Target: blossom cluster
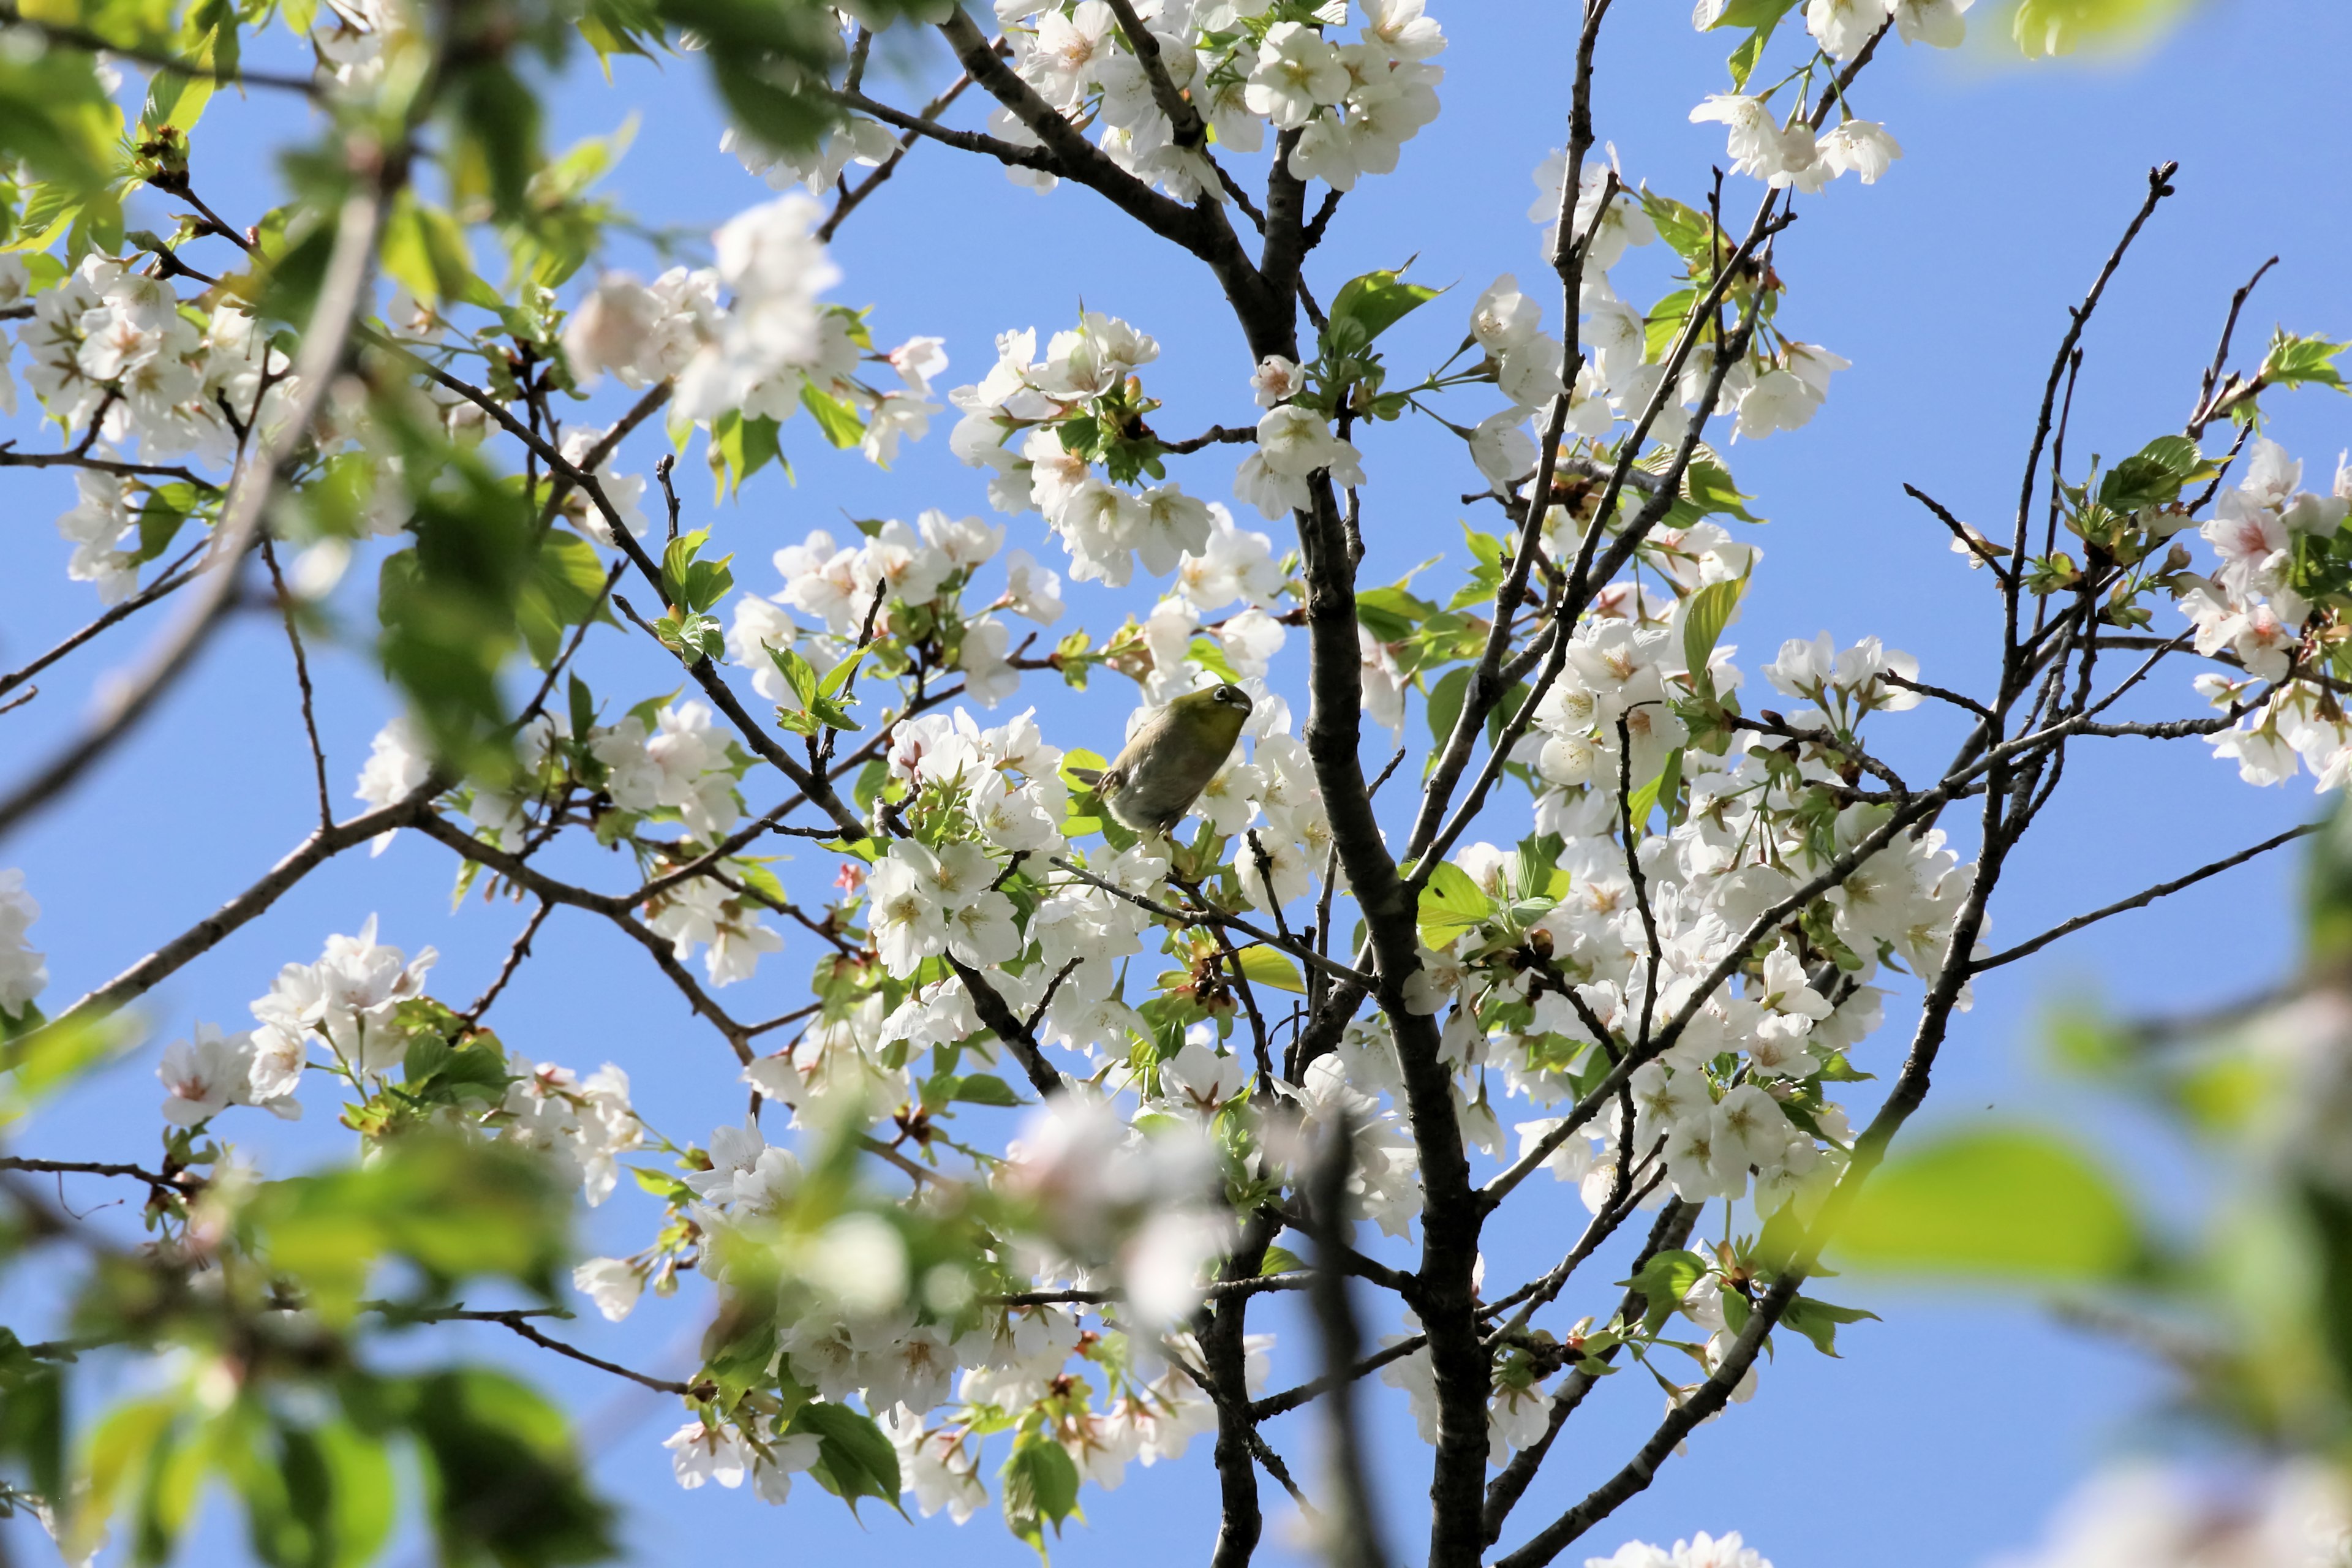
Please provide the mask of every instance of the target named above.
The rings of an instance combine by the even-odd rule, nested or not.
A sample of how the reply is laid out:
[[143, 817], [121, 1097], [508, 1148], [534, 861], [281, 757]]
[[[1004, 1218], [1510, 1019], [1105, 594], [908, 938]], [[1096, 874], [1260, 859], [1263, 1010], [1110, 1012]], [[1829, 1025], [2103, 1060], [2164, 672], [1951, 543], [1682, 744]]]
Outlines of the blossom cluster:
[[[2220, 495], [2213, 516], [2199, 529], [2218, 563], [2209, 574], [2177, 573], [2167, 584], [2192, 626], [2195, 652], [2235, 668], [2196, 677], [2198, 692], [2237, 721], [2210, 739], [2217, 755], [2234, 760], [2243, 779], [2257, 785], [2284, 782], [2307, 765], [2320, 792], [2338, 788], [2352, 775], [2352, 730], [2311, 636], [2326, 615], [2313, 600], [2320, 584], [2312, 569], [2342, 533], [2352, 505], [2352, 469], [2339, 465], [2330, 494], [2319, 495], [2300, 489], [2304, 467], [2273, 440], [2254, 438], [2242, 483]], [[2148, 535], [2160, 540], [2189, 521], [2181, 515], [2150, 517]]]
[[[1771, 103], [1780, 87], [1751, 96], [1743, 90], [1758, 62], [1752, 58], [1734, 63], [1735, 92], [1711, 95], [1691, 111], [1691, 122], [1718, 122], [1727, 129], [1727, 154], [1735, 172], [1806, 193], [1817, 192], [1840, 174], [1853, 172], [1864, 184], [1874, 183], [1903, 153], [1882, 124], [1855, 117], [1843, 84], [1835, 92], [1841, 122], [1819, 135], [1801, 96], [1792, 110], [1776, 113]], [[1952, 49], [1965, 41], [1965, 14], [1974, 0], [1806, 0], [1803, 16], [1812, 46], [1831, 71], [1850, 64], [1890, 27], [1904, 42]], [[1699, 0], [1692, 15], [1697, 29], [1754, 25], [1733, 16], [1731, 0]]]
[[[649, 284], [626, 272], [605, 272], [583, 299], [564, 329], [563, 348], [576, 373], [592, 383], [606, 372], [632, 389], [674, 380], [678, 417], [706, 424], [725, 416], [783, 421], [800, 405], [850, 422], [868, 458], [887, 467], [904, 437], [920, 438], [938, 405], [928, 401], [930, 381], [947, 363], [938, 338], [916, 338], [886, 354], [874, 355], [860, 314], [817, 301], [840, 276], [814, 233], [822, 210], [805, 195], [790, 194], [740, 214], [716, 231], [713, 268], [672, 268]], [[861, 379], [860, 365], [868, 357], [887, 367], [897, 384], [880, 388]]]
[[[30, 308], [16, 337], [26, 354], [25, 382], [68, 438], [79, 437], [102, 463], [133, 454], [145, 464], [167, 464], [190, 456], [209, 466], [226, 467], [247, 439], [276, 433], [299, 388], [285, 353], [270, 345], [252, 315], [226, 300], [203, 312], [185, 308], [166, 280], [131, 270], [123, 261], [92, 252], [68, 273], [47, 257], [0, 257], [0, 308]], [[108, 605], [118, 604], [135, 589], [142, 561], [142, 484], [101, 468], [77, 470], [78, 503], [58, 520], [59, 533], [75, 547], [68, 570], [73, 580], [91, 582]], [[16, 388], [0, 369], [0, 411], [15, 412]], [[8, 350], [0, 339], [0, 368]]]
[[[171, 1128], [195, 1131], [232, 1106], [257, 1106], [289, 1121], [300, 1118], [299, 1090], [305, 1071], [322, 1069], [373, 1100], [396, 1071], [405, 1072], [411, 1104], [422, 1088], [409, 1056], [421, 1026], [412, 1009], [425, 999], [425, 982], [438, 955], [428, 947], [415, 957], [377, 940], [377, 920], [372, 915], [356, 935], [331, 935], [318, 962], [285, 964], [268, 994], [250, 1004], [256, 1027], [230, 1035], [204, 1022], [165, 1049], [156, 1073], [167, 1091], [161, 1115]], [[594, 1205], [611, 1194], [618, 1174], [614, 1157], [645, 1142], [644, 1130], [630, 1104], [626, 1075], [609, 1064], [583, 1079], [566, 1068], [512, 1055], [492, 1066], [498, 1087], [461, 1110], [459, 1121], [543, 1154]], [[324, 1047], [328, 1061], [311, 1060], [312, 1046]]]
[[[1160, 70], [1227, 154], [1260, 152], [1267, 128], [1297, 134], [1286, 163], [1293, 176], [1350, 191], [1361, 176], [1393, 172], [1404, 144], [1437, 118], [1444, 34], [1421, 0], [1358, 0], [1362, 20], [1352, 42], [1332, 36], [1349, 17], [1346, 0], [1320, 8], [1313, 21], [1276, 18], [1272, 0], [1143, 0], [1134, 9], [1149, 33]], [[1164, 109], [1148, 67], [1104, 0], [998, 0], [995, 8], [1016, 74], [1069, 122], [1096, 132], [1097, 144], [1116, 164], [1181, 202], [1227, 199], [1218, 171], [1198, 141], [1187, 144]], [[852, 163], [872, 166], [891, 158], [899, 143], [873, 121], [852, 116], [809, 152], [780, 154], [735, 130], [721, 143], [777, 189], [797, 181], [821, 194]], [[1016, 146], [1037, 146], [1035, 132], [1010, 109], [991, 110], [990, 134]], [[1009, 178], [1042, 192], [1059, 183], [1052, 174], [1012, 164]]]
[[1159, 343], [1118, 318], [1087, 310], [1076, 328], [1053, 334], [1040, 361], [1034, 329], [999, 334], [996, 363], [980, 383], [954, 389], [948, 398], [961, 413], [950, 447], [965, 464], [990, 470], [989, 499], [996, 510], [1013, 514], [1040, 511], [1071, 553], [1073, 578], [1122, 587], [1130, 580], [1139, 553], [1147, 573], [1162, 576], [1173, 571], [1183, 554], [1202, 552], [1210, 531], [1210, 507], [1172, 482], [1133, 493], [1093, 472], [1099, 455], [1109, 445], [1131, 439], [1142, 448], [1126, 477], [1131, 481], [1152, 457], [1150, 438], [1139, 428], [1150, 407], [1134, 372], [1159, 358]]
[[[898, 1228], [871, 1212], [852, 1211], [797, 1235], [791, 1217], [806, 1177], [798, 1160], [749, 1123], [713, 1132], [706, 1168], [687, 1172], [679, 1202], [696, 1234], [710, 1239], [700, 1266], [726, 1289], [754, 1295], [775, 1289], [761, 1266], [782, 1253], [789, 1259], [777, 1337], [777, 1370], [788, 1384], [835, 1407], [858, 1400], [900, 1450], [902, 1481], [927, 1515], [946, 1508], [960, 1522], [988, 1500], [979, 1471], [982, 1439], [1013, 1426], [1059, 1445], [1089, 1480], [1115, 1488], [1129, 1462], [1180, 1458], [1192, 1437], [1214, 1426], [1214, 1406], [1147, 1333], [1083, 1331], [1075, 1312], [1052, 1303], [1007, 1309], [976, 1302], [968, 1275], [946, 1263], [918, 1279]], [[1035, 1268], [1087, 1279], [1089, 1265], [1127, 1286], [1128, 1308], [1140, 1326], [1164, 1328], [1200, 1300], [1196, 1274], [1223, 1233], [1204, 1200], [1214, 1186], [1213, 1166], [1197, 1133], [1143, 1133], [1098, 1104], [1075, 1101], [1038, 1111], [994, 1180], [1005, 1243]], [[787, 1413], [748, 1401], [687, 1424], [668, 1442], [681, 1486], [752, 1484], [757, 1496], [781, 1503], [792, 1472], [810, 1466]], [[590, 1260], [575, 1271], [575, 1283], [609, 1319], [625, 1318], [662, 1261], [651, 1256]], [[1263, 1381], [1268, 1338], [1248, 1344], [1252, 1391]], [[1198, 1346], [1182, 1331], [1169, 1340], [1178, 1358], [1198, 1362]]]

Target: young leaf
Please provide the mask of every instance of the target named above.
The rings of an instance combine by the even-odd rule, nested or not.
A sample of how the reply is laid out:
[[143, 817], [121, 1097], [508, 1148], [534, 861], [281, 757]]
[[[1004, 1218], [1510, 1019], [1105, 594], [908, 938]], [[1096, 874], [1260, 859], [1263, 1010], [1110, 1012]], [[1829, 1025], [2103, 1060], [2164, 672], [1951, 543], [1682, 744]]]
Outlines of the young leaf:
[[1328, 317], [1335, 343], [1347, 322], [1360, 333], [1360, 338], [1339, 346], [1352, 350], [1368, 346], [1398, 321], [1444, 290], [1402, 281], [1399, 271], [1382, 270], [1364, 274], [1343, 284], [1334, 297]]
[[[1782, 1323], [1807, 1337], [1822, 1354], [1837, 1357], [1833, 1336], [1839, 1325], [1864, 1320], [1879, 1321], [1877, 1314], [1863, 1310], [1838, 1306], [1799, 1296], [1790, 1301], [1781, 1320]], [[1730, 1293], [1727, 1292], [1726, 1300], [1728, 1305]]]
[[1706, 675], [1715, 647], [1742, 597], [1746, 584], [1745, 579], [1727, 579], [1707, 584], [1690, 597], [1685, 614], [1683, 635], [1684, 653], [1688, 668], [1696, 679]]
[[1421, 941], [1433, 949], [1444, 948], [1463, 931], [1474, 927], [1493, 913], [1493, 901], [1467, 874], [1450, 861], [1437, 864], [1420, 895], [1418, 914]]
[[1239, 957], [1242, 973], [1252, 984], [1267, 985], [1291, 994], [1305, 994], [1306, 985], [1297, 965], [1276, 949], [1261, 944], [1241, 949]]
[[1706, 1262], [1696, 1253], [1686, 1250], [1671, 1250], [1655, 1253], [1636, 1275], [1619, 1283], [1641, 1292], [1645, 1299], [1644, 1331], [1654, 1335], [1671, 1313], [1678, 1309], [1686, 1292], [1707, 1272]]

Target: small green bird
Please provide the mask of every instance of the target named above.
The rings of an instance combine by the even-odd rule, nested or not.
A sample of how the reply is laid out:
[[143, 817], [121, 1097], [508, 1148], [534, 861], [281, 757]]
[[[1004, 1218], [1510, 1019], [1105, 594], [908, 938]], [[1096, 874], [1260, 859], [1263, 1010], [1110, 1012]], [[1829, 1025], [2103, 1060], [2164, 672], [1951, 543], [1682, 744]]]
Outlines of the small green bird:
[[[1253, 708], [1252, 699], [1236, 685], [1223, 684], [1178, 697], [1145, 720], [1108, 767], [1090, 781], [1114, 818], [1144, 835], [1169, 836], [1231, 756]], [[1072, 770], [1081, 780], [1087, 780], [1087, 770]]]

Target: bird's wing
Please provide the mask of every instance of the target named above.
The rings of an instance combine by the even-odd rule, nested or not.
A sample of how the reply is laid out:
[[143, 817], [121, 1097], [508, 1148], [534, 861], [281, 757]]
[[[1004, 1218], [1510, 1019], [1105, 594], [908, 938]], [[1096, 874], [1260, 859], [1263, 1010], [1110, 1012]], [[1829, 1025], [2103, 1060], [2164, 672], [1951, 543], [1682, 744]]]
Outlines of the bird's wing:
[[1172, 721], [1171, 710], [1164, 708], [1151, 715], [1139, 727], [1114, 758], [1105, 774], [1107, 780], [1115, 774], [1123, 779], [1131, 775], [1134, 766], [1163, 739]]

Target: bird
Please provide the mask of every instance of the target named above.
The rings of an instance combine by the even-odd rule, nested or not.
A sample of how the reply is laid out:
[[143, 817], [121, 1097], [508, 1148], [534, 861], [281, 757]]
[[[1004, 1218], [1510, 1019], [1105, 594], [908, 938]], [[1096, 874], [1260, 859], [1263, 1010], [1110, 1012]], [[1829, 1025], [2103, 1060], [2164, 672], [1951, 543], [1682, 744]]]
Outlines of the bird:
[[1146, 717], [1108, 768], [1099, 773], [1074, 768], [1073, 775], [1092, 785], [1115, 820], [1140, 834], [1168, 837], [1232, 755], [1254, 705], [1247, 692], [1230, 683], [1181, 695]]

